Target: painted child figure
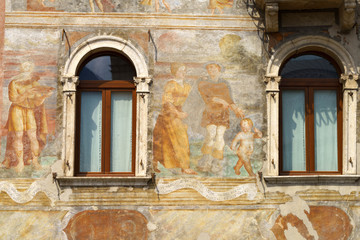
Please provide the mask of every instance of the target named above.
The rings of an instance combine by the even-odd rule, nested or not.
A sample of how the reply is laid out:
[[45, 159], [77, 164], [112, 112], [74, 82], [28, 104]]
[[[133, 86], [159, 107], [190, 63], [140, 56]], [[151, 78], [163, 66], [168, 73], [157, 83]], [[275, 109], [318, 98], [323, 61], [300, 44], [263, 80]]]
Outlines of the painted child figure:
[[[245, 118], [240, 121], [241, 130], [235, 137], [232, 142], [231, 147], [232, 150], [236, 151], [237, 157], [238, 155], [238, 160], [234, 168], [236, 175], [240, 175], [240, 170], [243, 165], [250, 176], [255, 176], [251, 166], [250, 158], [254, 150], [254, 138], [262, 138], [262, 133], [258, 129], [254, 127], [254, 131], [252, 133], [253, 124], [252, 120], [248, 118]], [[240, 145], [236, 150], [236, 146], [240, 141]]]

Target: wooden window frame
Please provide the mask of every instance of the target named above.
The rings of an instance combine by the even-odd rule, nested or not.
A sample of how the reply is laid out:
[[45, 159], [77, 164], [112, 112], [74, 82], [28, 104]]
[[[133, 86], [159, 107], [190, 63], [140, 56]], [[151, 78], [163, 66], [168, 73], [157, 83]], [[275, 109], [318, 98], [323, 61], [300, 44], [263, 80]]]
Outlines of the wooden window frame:
[[[280, 122], [279, 134], [280, 142], [279, 146], [280, 168], [280, 175], [337, 175], [342, 174], [342, 128], [343, 124], [342, 117], [342, 87], [338, 80], [339, 79], [317, 79], [311, 78], [301, 79], [282, 79], [280, 86], [279, 116]], [[306, 171], [283, 171], [282, 127], [282, 90], [301, 90], [301, 89], [305, 90], [305, 128], [306, 150]], [[313, 90], [327, 90], [329, 89], [336, 90], [337, 92], [337, 144], [338, 152], [337, 150], [338, 167], [338, 171], [315, 171], [315, 150], [314, 137], [315, 133], [314, 124], [314, 99]]]

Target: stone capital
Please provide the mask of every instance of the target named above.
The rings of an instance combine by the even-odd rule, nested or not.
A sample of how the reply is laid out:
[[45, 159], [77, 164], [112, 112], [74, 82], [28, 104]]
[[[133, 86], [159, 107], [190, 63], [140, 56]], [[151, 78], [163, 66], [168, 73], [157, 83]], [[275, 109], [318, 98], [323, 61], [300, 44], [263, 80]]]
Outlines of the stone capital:
[[76, 87], [79, 83], [79, 81], [78, 76], [72, 76], [70, 77], [64, 76], [61, 78], [61, 82], [63, 86], [63, 92], [76, 92]]
[[340, 81], [343, 85], [343, 90], [356, 90], [358, 89], [358, 85], [356, 81], [359, 79], [359, 75], [357, 74], [348, 74], [350, 75], [341, 74]]
[[149, 93], [149, 87], [152, 82], [152, 78], [150, 77], [133, 77], [135, 86], [136, 84], [137, 90], [135, 91], [145, 93]]
[[351, 30], [355, 24], [356, 12], [355, 14], [356, 6], [356, 1], [354, 0], [344, 0], [343, 4], [342, 5], [339, 9], [340, 27], [342, 32], [347, 32]]
[[279, 84], [281, 80], [281, 76], [266, 76], [264, 77], [264, 81], [266, 84], [266, 91], [269, 92], [278, 92], [279, 90]]

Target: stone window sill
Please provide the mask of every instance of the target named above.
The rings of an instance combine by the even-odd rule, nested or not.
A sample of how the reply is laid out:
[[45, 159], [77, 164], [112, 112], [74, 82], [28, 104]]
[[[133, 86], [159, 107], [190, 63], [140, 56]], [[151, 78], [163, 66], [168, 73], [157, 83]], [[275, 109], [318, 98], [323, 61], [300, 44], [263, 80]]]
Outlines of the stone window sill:
[[138, 187], [143, 187], [148, 186], [148, 185], [152, 178], [150, 177], [56, 177], [56, 179], [59, 183], [60, 187], [101, 187], [120, 186], [129, 187], [127, 186]]
[[264, 176], [264, 180], [269, 184], [280, 185], [315, 185], [322, 184], [326, 185], [333, 184], [337, 185], [338, 184], [353, 184], [357, 183], [360, 179], [360, 175], [312, 175], [310, 176]]

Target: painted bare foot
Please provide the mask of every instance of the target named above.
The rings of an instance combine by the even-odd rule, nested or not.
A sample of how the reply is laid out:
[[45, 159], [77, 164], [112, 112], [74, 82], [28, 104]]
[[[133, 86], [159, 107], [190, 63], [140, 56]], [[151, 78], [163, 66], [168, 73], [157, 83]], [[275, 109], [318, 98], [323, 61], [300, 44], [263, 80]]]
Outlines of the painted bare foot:
[[235, 172], [236, 175], [240, 175], [240, 168], [239, 168], [235, 166], [234, 168]]
[[23, 171], [24, 167], [24, 163], [23, 162], [19, 162], [17, 165], [17, 166], [14, 167], [14, 169], [17, 173], [21, 173]]
[[32, 161], [32, 163], [35, 169], [37, 170], [41, 170], [42, 168], [42, 167], [39, 163], [37, 159], [38, 158], [34, 158]]
[[196, 174], [198, 173], [193, 170], [189, 168], [190, 169], [182, 169], [182, 173], [188, 174], [191, 175], [198, 175]]
[[5, 159], [1, 164], [1, 167], [4, 168], [9, 169], [10, 167], [10, 160], [9, 159]]

